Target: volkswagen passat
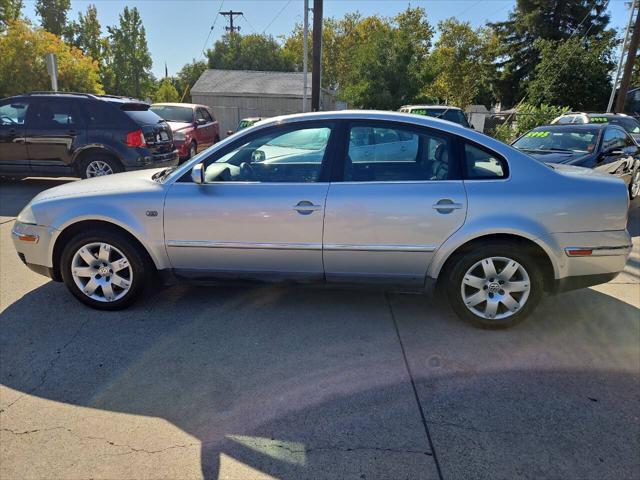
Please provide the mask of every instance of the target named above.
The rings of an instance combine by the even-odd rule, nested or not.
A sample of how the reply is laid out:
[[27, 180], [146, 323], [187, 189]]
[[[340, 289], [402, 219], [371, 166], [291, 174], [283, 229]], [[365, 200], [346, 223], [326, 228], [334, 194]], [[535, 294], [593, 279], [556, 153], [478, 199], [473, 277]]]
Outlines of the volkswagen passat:
[[481, 327], [506, 327], [529, 315], [545, 292], [556, 292], [610, 281], [623, 269], [632, 246], [627, 230], [628, 196], [624, 182], [616, 178], [578, 167], [543, 164], [516, 149], [467, 128], [436, 119], [400, 113], [349, 111], [286, 116], [265, 120], [213, 146], [176, 169], [134, 172], [66, 184], [40, 193], [20, 213], [12, 233], [19, 257], [33, 270], [65, 283], [73, 295], [92, 308], [114, 310], [132, 304], [156, 273], [167, 280], [281, 280], [328, 283], [364, 283], [426, 290], [439, 283], [457, 314]]

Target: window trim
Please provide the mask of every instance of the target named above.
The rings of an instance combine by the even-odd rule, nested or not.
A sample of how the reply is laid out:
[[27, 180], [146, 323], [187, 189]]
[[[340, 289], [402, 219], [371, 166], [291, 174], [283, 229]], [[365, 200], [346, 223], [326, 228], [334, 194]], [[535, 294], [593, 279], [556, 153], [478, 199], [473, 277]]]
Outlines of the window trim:
[[[235, 140], [228, 145], [221, 149], [211, 153], [199, 162], [204, 164], [205, 168], [213, 162], [211, 158], [215, 156], [218, 159], [247, 143], [252, 141], [257, 138], [268, 134], [280, 130], [284, 133], [301, 129], [314, 128], [330, 128], [330, 134], [321, 164], [320, 174], [317, 181], [313, 182], [270, 182], [248, 181], [226, 181], [210, 182], [199, 184], [197, 186], [226, 184], [251, 185], [274, 184], [305, 185], [309, 185], [330, 182], [330, 173], [335, 157], [337, 137], [337, 133], [340, 128], [338, 121], [328, 121], [318, 120], [316, 121], [304, 121], [273, 125], [268, 127], [261, 128], [253, 132], [246, 134]], [[185, 173], [174, 180], [173, 184], [184, 184], [186, 183], [195, 184], [191, 178], [191, 169], [187, 169]]]
[[[502, 155], [495, 151], [475, 141], [464, 138], [460, 138], [460, 146], [459, 144], [460, 152], [460, 157], [462, 160], [462, 177], [464, 181], [505, 181], [511, 179], [511, 172], [509, 163], [504, 155]], [[468, 144], [490, 155], [500, 161], [503, 167], [505, 174], [501, 177], [469, 177], [466, 158], [465, 144]]]
[[[446, 131], [406, 122], [402, 122], [376, 119], [351, 119], [340, 121], [341, 125], [340, 145], [336, 155], [331, 175], [331, 182], [353, 185], [372, 184], [403, 184], [455, 182], [461, 182], [463, 179], [458, 150], [458, 144], [461, 138], [456, 135]], [[442, 180], [433, 180], [429, 179], [421, 180], [393, 180], [387, 181], [383, 180], [353, 181], [344, 179], [344, 169], [349, 147], [349, 135], [351, 128], [358, 126], [367, 126], [374, 128], [402, 129], [420, 133], [421, 131], [426, 135], [432, 134], [447, 138], [450, 143], [451, 149], [451, 158], [455, 160], [451, 163], [450, 168], [453, 166], [453, 178]]]

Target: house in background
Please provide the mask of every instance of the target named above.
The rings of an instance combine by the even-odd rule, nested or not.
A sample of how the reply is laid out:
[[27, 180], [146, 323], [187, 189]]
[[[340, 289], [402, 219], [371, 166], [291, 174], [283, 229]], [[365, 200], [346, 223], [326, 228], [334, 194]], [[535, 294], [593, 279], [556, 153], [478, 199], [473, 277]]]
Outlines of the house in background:
[[[210, 106], [219, 123], [222, 136], [229, 130], [235, 131], [240, 119], [250, 117], [259, 117], [266, 118], [281, 115], [302, 112], [304, 74], [296, 72], [281, 72], [209, 69], [203, 72], [191, 90], [192, 102]], [[345, 108], [344, 102], [336, 102], [334, 93], [322, 88], [320, 99], [320, 110], [332, 110]], [[307, 111], [311, 111], [311, 75], [308, 75], [308, 90]]]

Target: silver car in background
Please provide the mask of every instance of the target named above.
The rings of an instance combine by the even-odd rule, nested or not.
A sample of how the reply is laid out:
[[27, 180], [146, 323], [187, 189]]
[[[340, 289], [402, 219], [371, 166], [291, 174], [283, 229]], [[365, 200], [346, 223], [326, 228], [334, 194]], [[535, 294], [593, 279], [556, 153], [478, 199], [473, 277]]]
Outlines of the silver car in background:
[[627, 230], [628, 198], [625, 185], [618, 179], [582, 168], [546, 165], [509, 146], [467, 128], [432, 118], [391, 112], [345, 111], [294, 115], [265, 120], [222, 141], [178, 168], [127, 173], [70, 183], [40, 193], [20, 213], [12, 233], [18, 254], [31, 269], [65, 283], [73, 295], [92, 308], [111, 310], [131, 305], [155, 274], [170, 281], [282, 280], [336, 284], [373, 284], [425, 291], [439, 285], [458, 315], [483, 328], [508, 327], [530, 314], [545, 292], [556, 292], [607, 282], [623, 269], [632, 246]]

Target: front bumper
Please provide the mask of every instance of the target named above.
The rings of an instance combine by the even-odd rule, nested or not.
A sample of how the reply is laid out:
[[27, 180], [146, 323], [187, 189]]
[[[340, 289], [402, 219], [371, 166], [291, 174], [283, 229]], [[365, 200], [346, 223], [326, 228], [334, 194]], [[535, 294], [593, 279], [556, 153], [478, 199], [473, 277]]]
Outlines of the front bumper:
[[52, 247], [56, 237], [59, 232], [54, 228], [38, 225], [27, 224], [16, 221], [11, 232], [12, 239], [17, 253], [22, 262], [35, 272], [47, 276], [56, 280], [52, 263]]

